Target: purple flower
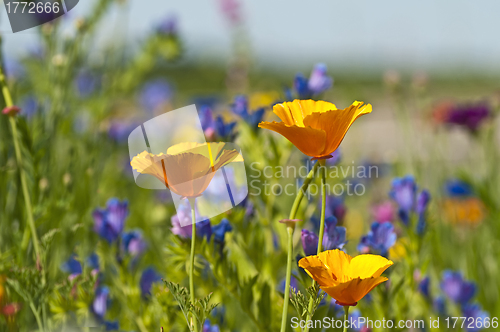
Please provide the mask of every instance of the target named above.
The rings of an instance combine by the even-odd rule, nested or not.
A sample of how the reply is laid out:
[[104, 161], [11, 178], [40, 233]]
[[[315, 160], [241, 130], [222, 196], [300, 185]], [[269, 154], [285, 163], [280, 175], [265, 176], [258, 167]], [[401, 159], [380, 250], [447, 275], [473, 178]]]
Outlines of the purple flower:
[[[479, 304], [467, 304], [462, 307], [462, 310], [463, 316], [467, 317], [467, 322], [471, 321], [476, 322], [480, 321], [484, 323], [485, 319], [489, 317], [489, 315], [485, 310], [484, 312]], [[482, 330], [482, 328], [478, 328], [479, 324], [467, 324], [466, 330], [469, 331], [478, 331]], [[471, 318], [470, 320], [468, 319]]]
[[295, 76], [293, 87], [297, 94], [299, 99], [308, 99], [312, 97], [312, 93], [309, 89], [308, 85], [308, 81], [306, 77], [305, 77], [300, 73]]
[[340, 162], [341, 158], [341, 152], [340, 148], [338, 148], [332, 153], [331, 154], [331, 158], [325, 160], [327, 166], [335, 166]]
[[[293, 276], [291, 276], [290, 283], [290, 288], [292, 288], [296, 290], [298, 290], [298, 283], [297, 279]], [[278, 287], [278, 290], [283, 293], [284, 293], [286, 285], [286, 279], [284, 278], [280, 283]]]
[[176, 35], [178, 31], [178, 20], [176, 15], [169, 15], [163, 19], [157, 27], [156, 30], [157, 33], [170, 36], [171, 35]]
[[171, 99], [173, 95], [173, 91], [171, 85], [166, 81], [162, 79], [157, 79], [148, 82], [144, 85], [140, 93], [140, 103], [147, 111], [152, 112], [156, 110], [160, 106], [166, 103]]
[[327, 90], [332, 86], [333, 82], [333, 78], [327, 75], [327, 69], [326, 65], [322, 63], [317, 63], [314, 67], [308, 82], [308, 89], [315, 95], [319, 94]]
[[81, 70], [78, 74], [75, 80], [75, 86], [80, 97], [86, 97], [92, 94], [98, 87], [100, 83], [100, 77], [93, 73], [87, 70]]
[[[323, 250], [342, 249], [346, 241], [346, 231], [345, 227], [337, 226], [337, 222], [336, 217], [332, 216], [325, 219], [325, 231], [322, 243]], [[316, 255], [317, 251], [318, 241], [318, 236], [313, 232], [303, 229], [302, 232], [302, 243], [304, 251], [307, 256]]]
[[160, 281], [161, 281], [161, 275], [152, 267], [150, 267], [143, 271], [143, 272], [141, 276], [140, 283], [140, 287], [142, 296], [145, 297], [151, 295], [151, 290], [153, 283]]
[[395, 244], [397, 237], [394, 231], [394, 227], [392, 223], [386, 222], [382, 223], [376, 222], [372, 222], [371, 229], [367, 235], [363, 236], [358, 246], [358, 250], [363, 253], [372, 252], [377, 253], [383, 256], [387, 256], [389, 249]]
[[468, 104], [458, 105], [450, 109], [446, 115], [445, 120], [446, 123], [461, 126], [466, 128], [472, 132], [477, 132], [482, 123], [491, 116], [491, 111], [489, 106], [484, 101], [479, 103], [474, 103]]
[[80, 262], [75, 258], [77, 257], [74, 253], [68, 260], [61, 265], [61, 269], [62, 271], [70, 274], [70, 279], [74, 278], [82, 273], [82, 266]]
[[248, 115], [248, 106], [249, 108], [247, 96], [242, 95], [240, 95], [235, 97], [233, 104], [231, 106], [231, 112], [239, 116], [244, 117]]
[[433, 306], [434, 310], [439, 314], [437, 315], [444, 316], [446, 313], [446, 302], [444, 297], [442, 296], [437, 296], [433, 301]]
[[220, 332], [220, 327], [219, 329], [218, 325], [212, 325], [209, 320], [205, 320], [203, 327], [203, 328], [202, 332]]
[[225, 122], [221, 116], [217, 116], [215, 123], [216, 136], [220, 139], [231, 141], [235, 138], [236, 134], [234, 131], [236, 124], [236, 122]]
[[425, 277], [420, 281], [418, 285], [418, 289], [425, 297], [429, 298], [430, 296], [430, 292], [429, 288], [430, 284], [430, 279], [429, 277]]
[[38, 108], [38, 103], [37, 99], [33, 96], [29, 95], [24, 97], [21, 101], [20, 106], [23, 115], [25, 115], [28, 119], [32, 116], [37, 112]]
[[94, 275], [98, 273], [100, 269], [99, 258], [97, 254], [95, 253], [93, 253], [87, 258], [86, 263], [92, 270], [92, 274]]
[[243, 95], [238, 95], [240, 96], [235, 97], [234, 103], [231, 105], [231, 109], [232, 113], [237, 115], [241, 117], [252, 129], [256, 129], [259, 123], [261, 122], [265, 112], [265, 108], [260, 108], [252, 112], [249, 112], [248, 101], [247, 97]]
[[103, 319], [107, 311], [109, 303], [109, 288], [105, 286], [100, 286], [102, 287], [97, 288], [94, 299], [92, 305], [92, 311], [99, 319]]
[[[191, 238], [192, 234], [191, 219], [192, 219], [191, 215], [191, 211], [189, 206], [183, 205], [177, 209], [177, 214], [172, 217], [171, 220], [172, 226], [171, 230], [173, 234], [177, 235], [183, 238]], [[180, 226], [182, 225], [188, 225], [186, 226]]]
[[331, 87], [333, 83], [333, 79], [329, 76], [327, 76], [327, 68], [325, 64], [319, 63], [314, 66], [309, 79], [308, 79], [301, 74], [300, 73], [296, 75], [293, 86], [296, 93], [299, 99], [308, 99], [314, 96], [322, 93]]
[[230, 224], [228, 219], [224, 218], [225, 219], [222, 219], [220, 223], [212, 227], [212, 231], [214, 236], [214, 240], [219, 243], [223, 243], [225, 239], [225, 234], [230, 231], [232, 231], [232, 227]]
[[430, 194], [427, 190], [423, 190], [418, 196], [417, 198], [416, 205], [416, 212], [418, 216], [418, 220], [416, 230], [417, 235], [421, 235], [424, 233], [426, 226], [426, 220], [425, 215], [427, 208], [429, 202], [431, 198]]
[[137, 127], [137, 123], [128, 121], [126, 120], [112, 120], [112, 121], [108, 129], [108, 136], [113, 140], [118, 143], [125, 142], [132, 131], [133, 130]]
[[302, 229], [301, 240], [302, 238], [302, 243], [305, 255], [307, 256], [316, 255], [317, 253], [318, 239], [319, 239], [317, 235], [313, 232], [309, 231], [305, 229]]
[[208, 140], [213, 140], [215, 137], [216, 128], [215, 127], [215, 121], [213, 115], [212, 109], [208, 106], [202, 105], [199, 109], [198, 113], [201, 123], [202, 128]]
[[100, 236], [110, 243], [117, 239], [123, 231], [125, 220], [129, 213], [127, 201], [120, 202], [117, 198], [113, 198], [108, 201], [105, 209], [97, 209], [93, 211], [94, 225], [94, 231]]
[[210, 240], [213, 233], [212, 227], [209, 220], [208, 219], [196, 223], [196, 234], [202, 238], [206, 238], [208, 242]]
[[472, 196], [474, 193], [472, 187], [467, 183], [463, 181], [456, 179], [450, 179], [452, 180], [448, 180], [445, 184], [445, 190], [446, 194], [450, 197], [465, 197]]
[[111, 321], [104, 321], [103, 323], [105, 327], [106, 331], [114, 331], [119, 330], [119, 322], [117, 321], [109, 322]]
[[372, 214], [375, 221], [382, 222], [392, 222], [394, 219], [395, 210], [393, 205], [390, 201], [386, 201], [386, 202], [373, 206], [372, 210]]
[[333, 216], [341, 223], [343, 222], [347, 209], [345, 205], [344, 200], [342, 197], [333, 195], [327, 195], [326, 200], [326, 206], [325, 215], [328, 216]]
[[461, 273], [448, 270], [445, 270], [443, 274], [441, 285], [441, 289], [449, 299], [456, 303], [463, 305], [467, 304], [473, 297], [476, 292], [476, 287], [475, 283], [466, 281], [463, 277]]
[[145, 250], [147, 246], [143, 238], [142, 234], [139, 230], [135, 230], [130, 232], [125, 233], [122, 235], [121, 248], [122, 253], [126, 255], [129, 254], [134, 257], [141, 255]]
[[228, 22], [233, 25], [237, 25], [241, 23], [242, 22], [241, 3], [237, 0], [219, 0], [220, 4], [220, 7], [223, 14]]
[[415, 204], [415, 200], [417, 188], [414, 178], [410, 176], [407, 176], [403, 178], [398, 178], [394, 179], [392, 184], [392, 188], [389, 195], [399, 206], [399, 215], [404, 224], [406, 225], [409, 223], [410, 213], [414, 208]]

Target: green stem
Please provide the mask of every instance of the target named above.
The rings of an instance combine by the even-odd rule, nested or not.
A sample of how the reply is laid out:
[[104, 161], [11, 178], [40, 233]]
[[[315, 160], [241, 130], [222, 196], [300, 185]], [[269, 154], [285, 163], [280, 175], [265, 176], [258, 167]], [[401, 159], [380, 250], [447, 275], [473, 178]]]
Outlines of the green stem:
[[[326, 206], [326, 173], [325, 160], [319, 160], [315, 165], [321, 164], [320, 170], [321, 174], [321, 183], [322, 201], [321, 208], [320, 227], [318, 241], [317, 254], [319, 255], [322, 250], [322, 243], [324, 235], [325, 222]], [[306, 317], [306, 322], [312, 318], [312, 313], [315, 299], [311, 296], [309, 300], [307, 316]], [[312, 282], [312, 287], [316, 286], [316, 282], [314, 279]], [[309, 331], [309, 327], [305, 327], [305, 332]]]
[[344, 306], [344, 327], [343, 331], [346, 332], [347, 332], [348, 328], [347, 328], [349, 324], [347, 323], [348, 319], [349, 309], [350, 306]]
[[284, 298], [284, 304], [282, 317], [281, 332], [286, 332], [287, 316], [289, 303], [290, 289], [291, 275], [292, 269], [293, 247], [293, 239], [294, 227], [289, 226], [287, 227], [288, 243], [287, 268], [286, 273], [286, 280]]
[[40, 332], [44, 331], [43, 326], [41, 321], [40, 316], [32, 301], [30, 301], [30, 307], [35, 317], [38, 327], [38, 328]]
[[[195, 203], [195, 199], [190, 197], [189, 201], [191, 206], [192, 218], [192, 233], [191, 244], [190, 259], [189, 276], [190, 298], [192, 305], [196, 304], [195, 303], [194, 280], [194, 274], [195, 252], [196, 230], [196, 224]], [[198, 330], [198, 325], [193, 316], [192, 319], [192, 323], [195, 332]]]
[[[285, 332], [287, 323], [287, 316], [289, 303], [290, 289], [291, 273], [292, 269], [293, 251], [293, 239], [294, 227], [287, 226], [288, 245], [287, 264], [286, 277], [286, 281], [284, 293], [284, 304], [283, 308], [281, 328], [281, 332]], [[302, 199], [304, 195], [307, 190], [309, 185], [313, 178], [316, 170], [318, 166], [318, 163], [316, 163], [311, 170], [305, 179], [297, 195], [293, 204], [290, 212], [289, 219], [295, 219], [296, 215]]]
[[[17, 164], [19, 171], [22, 189], [24, 198], [28, 224], [33, 240], [33, 244], [36, 257], [36, 263], [41, 268], [41, 260], [39, 242], [36, 231], [31, 200], [28, 188], [26, 176], [23, 166], [22, 155], [19, 142], [19, 137], [17, 129], [16, 121], [14, 116], [9, 116], [9, 120], [12, 132]], [[2, 68], [0, 66], [0, 81], [2, 92], [6, 106], [6, 107], [10, 107], [14, 106], [13, 101], [4, 76]], [[28, 237], [24, 235], [23, 242], [23, 246], [26, 241], [26, 246], [22, 247], [26, 250]]]
[[317, 250], [317, 254], [319, 255], [322, 250], [322, 243], [324, 235], [325, 225], [326, 202], [326, 167], [323, 165], [325, 164], [324, 160], [320, 160], [317, 162], [321, 164], [320, 170], [321, 174], [321, 191], [322, 199], [321, 210], [320, 225], [318, 245]]

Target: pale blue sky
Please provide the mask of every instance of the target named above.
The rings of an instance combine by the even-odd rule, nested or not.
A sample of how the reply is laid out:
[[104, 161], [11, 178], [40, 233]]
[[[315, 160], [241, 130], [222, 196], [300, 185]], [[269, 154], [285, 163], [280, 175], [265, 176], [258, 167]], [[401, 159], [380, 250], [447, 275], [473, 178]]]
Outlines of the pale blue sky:
[[[496, 0], [421, 0], [417, 1], [385, 0], [353, 0], [349, 1], [327, 0], [244, 0], [245, 25], [250, 38], [252, 52], [258, 62], [293, 66], [299, 64], [306, 65], [320, 61], [337, 66], [356, 67], [399, 68], [407, 66], [418, 69], [429, 69], [448, 66], [463, 67], [500, 72], [500, 21], [497, 16], [500, 11], [500, 1]], [[191, 56], [205, 57], [227, 56], [231, 49], [230, 31], [219, 10], [218, 0], [181, 0], [177, 1], [155, 0], [128, 0], [128, 8], [119, 13], [112, 13], [102, 31], [103, 40], [109, 40], [110, 31], [127, 31], [126, 40], [130, 42], [136, 41], [166, 15], [175, 13], [178, 17], [181, 34]], [[34, 33], [27, 32], [20, 34], [6, 34], [5, 38], [9, 51], [14, 54], [33, 44]], [[88, 9], [95, 0], [81, 0], [73, 16], [77, 17]], [[0, 29], [5, 32], [5, 13], [3, 13]]]

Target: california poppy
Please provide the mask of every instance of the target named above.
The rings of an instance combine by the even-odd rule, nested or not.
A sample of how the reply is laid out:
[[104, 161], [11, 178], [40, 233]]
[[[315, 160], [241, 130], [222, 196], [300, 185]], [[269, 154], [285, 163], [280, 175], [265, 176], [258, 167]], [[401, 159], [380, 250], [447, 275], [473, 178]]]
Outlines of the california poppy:
[[380, 275], [393, 264], [393, 262], [381, 256], [368, 254], [359, 255], [354, 258], [340, 250], [336, 249], [322, 252], [318, 255], [310, 256], [304, 258], [299, 261], [299, 266], [303, 268], [319, 285], [322, 290], [335, 299], [337, 304], [344, 306], [353, 306], [375, 287], [389, 279]]
[[192, 198], [200, 196], [206, 190], [217, 170], [233, 161], [241, 159], [239, 152], [236, 149], [228, 150], [225, 143], [180, 143], [167, 149], [166, 154], [152, 154], [147, 151], [143, 151], [132, 159], [131, 166], [140, 173], [152, 175], [164, 183], [173, 192], [183, 197]]
[[286, 102], [274, 105], [273, 111], [283, 122], [260, 122], [259, 127], [275, 131], [281, 134], [297, 147], [300, 151], [314, 159], [327, 159], [332, 157], [331, 154], [337, 149], [353, 122], [359, 117], [372, 111], [372, 106], [369, 104], [363, 106], [363, 102], [356, 101], [350, 106], [344, 109], [337, 109], [335, 105], [331, 103], [323, 101], [303, 100], [295, 100], [292, 102]]

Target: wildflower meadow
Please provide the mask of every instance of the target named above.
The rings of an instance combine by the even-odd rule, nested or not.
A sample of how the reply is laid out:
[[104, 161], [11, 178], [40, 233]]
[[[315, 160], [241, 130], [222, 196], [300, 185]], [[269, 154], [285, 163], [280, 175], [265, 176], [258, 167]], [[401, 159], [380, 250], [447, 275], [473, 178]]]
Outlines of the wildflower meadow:
[[[274, 332], [373, 331], [492, 331], [500, 329], [500, 208], [499, 143], [500, 75], [385, 68], [372, 70], [337, 68], [328, 57], [277, 68], [259, 64], [252, 52], [252, 31], [243, 0], [212, 1], [231, 47], [226, 61], [193, 56], [193, 43], [183, 25], [183, 16], [167, 13], [138, 38], [129, 38], [120, 30], [126, 20], [128, 0], [95, 0], [87, 12], [74, 11], [30, 30], [30, 46], [22, 53], [14, 53], [8, 46], [17, 36], [11, 34], [1, 47], [0, 182], [0, 331]], [[173, 114], [181, 114], [176, 123], [159, 121]], [[110, 33], [111, 17], [119, 23]], [[107, 40], [98, 43], [106, 29]], [[302, 24], [285, 20], [281, 24]], [[301, 51], [314, 54], [315, 48]]]

